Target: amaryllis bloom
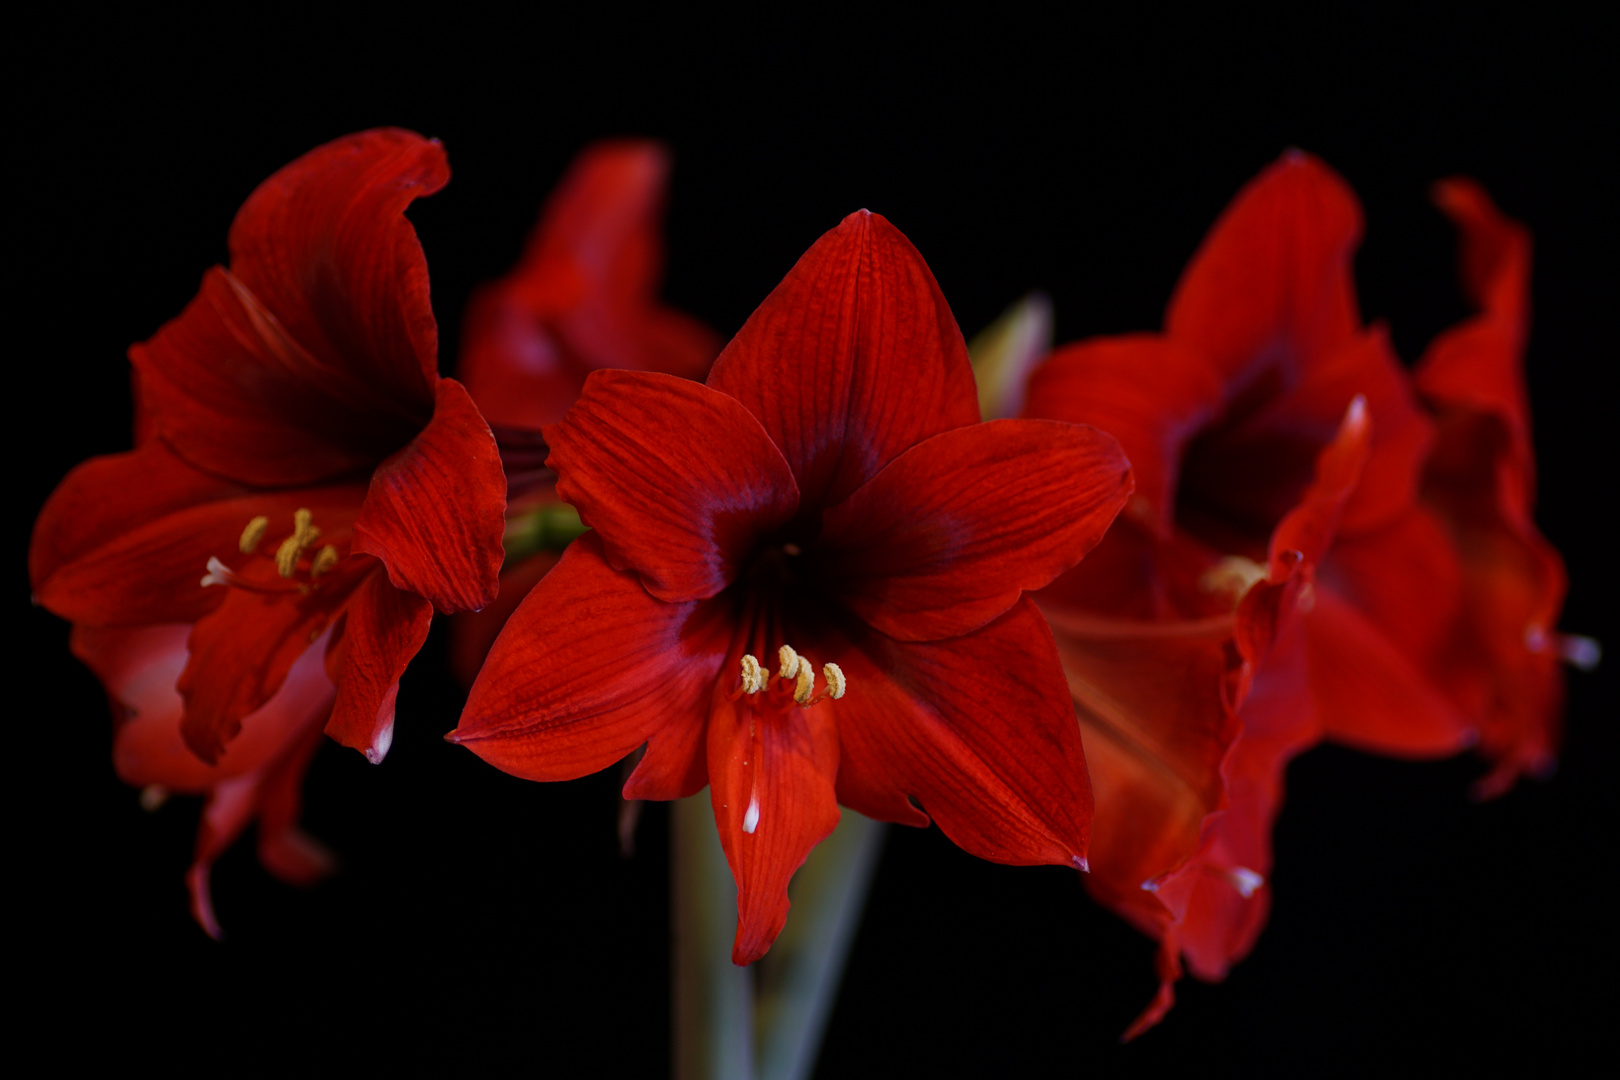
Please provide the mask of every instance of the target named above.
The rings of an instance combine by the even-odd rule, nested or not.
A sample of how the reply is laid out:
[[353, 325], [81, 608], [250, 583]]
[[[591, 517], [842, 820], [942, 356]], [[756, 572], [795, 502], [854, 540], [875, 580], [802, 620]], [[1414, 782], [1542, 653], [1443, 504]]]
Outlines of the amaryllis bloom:
[[1496, 767], [1480, 784], [1481, 794], [1496, 794], [1509, 787], [1520, 773], [1545, 774], [1551, 767], [1560, 741], [1564, 659], [1586, 667], [1597, 662], [1597, 646], [1587, 639], [1554, 633], [1566, 587], [1562, 557], [1540, 534], [1532, 519], [1535, 472], [1528, 403], [1521, 369], [1529, 322], [1530, 237], [1524, 227], [1502, 215], [1479, 185], [1458, 178], [1436, 185], [1435, 200], [1461, 230], [1463, 284], [1479, 314], [1435, 338], [1416, 369], [1417, 389], [1436, 416], [1439, 437], [1424, 474], [1422, 498], [1453, 540], [1459, 557], [1463, 599], [1451, 636], [1431, 664], [1436, 679], [1479, 725], [1481, 751]]
[[627, 798], [678, 799], [709, 786], [719, 834], [740, 893], [734, 961], [750, 963], [766, 951], [786, 920], [788, 879], [837, 822], [839, 802], [873, 818], [919, 826], [932, 819], [965, 850], [1002, 863], [1084, 865], [1091, 807], [1084, 758], [1050, 632], [1024, 591], [1045, 584], [1094, 546], [1130, 492], [1129, 468], [1112, 439], [1084, 426], [1007, 420], [981, 424], [965, 344], [933, 277], [910, 243], [882, 217], [859, 211], [813, 245], [719, 357], [706, 385], [648, 372], [597, 371], [564, 422], [546, 430], [560, 493], [591, 527], [515, 613], [492, 650], [452, 739], [515, 776], [562, 780], [599, 770], [646, 746], [623, 792]]
[[[432, 612], [480, 609], [494, 598], [501, 553], [505, 486], [494, 438], [464, 389], [436, 372], [437, 341], [424, 256], [404, 208], [449, 179], [443, 147], [407, 131], [377, 130], [337, 140], [295, 161], [262, 184], [240, 209], [229, 234], [230, 267], [214, 267], [181, 315], [131, 351], [139, 410], [136, 450], [86, 462], [61, 482], [36, 523], [29, 564], [37, 600], [82, 631], [123, 630], [85, 653], [118, 700], [135, 705], [127, 683], [173, 664], [173, 626], [187, 626], [186, 661], [174, 685], [184, 706], [174, 733], [120, 742], [121, 774], [224, 798], [226, 778], [251, 772], [276, 754], [232, 754], [234, 742], [323, 720], [328, 735], [380, 762], [390, 746], [399, 676], [424, 640]], [[175, 733], [205, 770], [169, 778]], [[285, 704], [300, 720], [250, 722], [277, 705], [294, 671], [304, 672]], [[319, 674], [304, 671], [314, 650], [333, 694], [321, 695]]]
[[1249, 185], [1218, 222], [1176, 288], [1162, 333], [1095, 339], [1058, 350], [1031, 378], [1026, 415], [1090, 423], [1117, 435], [1138, 476], [1138, 497], [1092, 557], [1040, 595], [1054, 624], [1086, 738], [1098, 800], [1091, 891], [1162, 942], [1162, 993], [1135, 1030], [1148, 1026], [1169, 1007], [1182, 955], [1201, 978], [1218, 979], [1251, 948], [1269, 907], [1270, 835], [1287, 760], [1325, 736], [1374, 751], [1418, 757], [1452, 754], [1474, 738], [1468, 718], [1431, 678], [1428, 661], [1445, 647], [1461, 597], [1455, 550], [1417, 495], [1434, 432], [1381, 328], [1361, 326], [1349, 266], [1361, 229], [1359, 207], [1344, 183], [1315, 160], [1292, 152]]
[[543, 507], [557, 503], [553, 475], [546, 468], [542, 426], [560, 420], [579, 395], [589, 372], [604, 368], [632, 368], [702, 379], [719, 350], [721, 339], [701, 323], [658, 302], [663, 260], [661, 222], [670, 166], [669, 152], [656, 142], [623, 140], [596, 143], [578, 156], [546, 204], [519, 264], [505, 278], [479, 288], [466, 311], [458, 372], [480, 410], [493, 424], [508, 468], [509, 491], [507, 553], [498, 599], [482, 612], [457, 617], [452, 628], [452, 656], [458, 676], [469, 685], [501, 627], [528, 591], [557, 561], [559, 551], [533, 549], [545, 541]]

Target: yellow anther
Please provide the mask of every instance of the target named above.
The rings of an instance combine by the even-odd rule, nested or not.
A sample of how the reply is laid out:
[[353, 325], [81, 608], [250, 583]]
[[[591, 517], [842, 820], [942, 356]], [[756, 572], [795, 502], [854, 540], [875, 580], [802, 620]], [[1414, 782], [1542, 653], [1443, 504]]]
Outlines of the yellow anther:
[[279, 546], [275, 556], [278, 573], [282, 578], [290, 578], [294, 575], [301, 548], [296, 533], [286, 538]]
[[253, 554], [261, 542], [267, 530], [269, 522], [268, 517], [261, 515], [251, 519], [242, 532], [239, 541], [239, 550], [244, 554]]
[[836, 700], [843, 697], [847, 688], [847, 683], [841, 668], [835, 663], [828, 663], [823, 666], [823, 674], [828, 685], [828, 692], [830, 697]]
[[763, 689], [766, 680], [766, 676], [757, 659], [752, 654], [744, 654], [741, 659], [741, 671], [742, 689], [745, 694], [754, 694]]
[[814, 686], [814, 677], [813, 666], [807, 657], [797, 657], [798, 662], [797, 673], [797, 683], [794, 695], [795, 702], [800, 705], [809, 705]]
[[320, 534], [320, 530], [312, 525], [312, 513], [306, 508], [298, 508], [294, 514], [294, 535], [298, 540], [301, 547], [309, 547]]
[[782, 678], [795, 678], [800, 670], [800, 658], [791, 646], [784, 644], [778, 649], [779, 673]]
[[331, 570], [339, 560], [339, 553], [335, 546], [329, 544], [322, 547], [313, 558], [310, 572], [312, 577], [318, 577]]

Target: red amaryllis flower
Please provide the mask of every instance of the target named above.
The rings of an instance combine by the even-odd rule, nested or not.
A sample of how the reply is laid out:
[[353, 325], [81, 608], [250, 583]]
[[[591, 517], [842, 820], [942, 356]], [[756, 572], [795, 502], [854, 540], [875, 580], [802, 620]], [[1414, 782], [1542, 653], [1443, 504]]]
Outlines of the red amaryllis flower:
[[545, 781], [572, 778], [609, 766], [645, 743], [645, 754], [624, 788], [626, 798], [681, 799], [709, 784], [721, 841], [739, 887], [739, 925], [732, 958], [746, 964], [766, 952], [786, 919], [788, 878], [838, 820], [837, 802], [879, 819], [923, 826], [931, 817], [965, 850], [1007, 864], [1084, 864], [1091, 800], [1076, 728], [1049, 630], [1022, 591], [1045, 584], [1094, 545], [1131, 490], [1128, 467], [1113, 440], [1088, 428], [1033, 421], [980, 422], [965, 345], [931, 274], [907, 240], [883, 218], [860, 211], [814, 244], [720, 356], [706, 385], [643, 372], [596, 372], [566, 420], [547, 431], [560, 492], [592, 527], [525, 601], [494, 646], [452, 739], [512, 774]]
[[501, 627], [529, 590], [558, 560], [554, 549], [512, 558], [543, 520], [536, 512], [557, 501], [540, 428], [560, 419], [578, 397], [589, 372], [607, 367], [657, 371], [694, 379], [704, 378], [721, 344], [719, 336], [694, 319], [657, 302], [663, 260], [660, 224], [670, 165], [668, 150], [649, 140], [596, 143], [580, 154], [547, 202], [518, 266], [507, 276], [480, 289], [468, 305], [458, 371], [475, 402], [494, 427], [509, 471], [509, 553], [496, 603], [478, 613], [459, 616], [452, 626], [452, 659], [459, 678], [470, 684]]
[[1561, 658], [1588, 667], [1598, 659], [1595, 643], [1554, 633], [1565, 590], [1563, 560], [1532, 523], [1535, 473], [1528, 404], [1521, 370], [1529, 320], [1530, 237], [1524, 227], [1502, 215], [1479, 185], [1460, 179], [1438, 184], [1434, 198], [1461, 230], [1463, 283], [1479, 314], [1436, 338], [1421, 360], [1416, 375], [1418, 390], [1436, 414], [1439, 438], [1424, 475], [1422, 498], [1453, 538], [1460, 560], [1463, 600], [1450, 638], [1432, 666], [1437, 680], [1480, 726], [1480, 751], [1496, 765], [1478, 788], [1486, 796], [1504, 791], [1523, 772], [1543, 774], [1551, 768], [1560, 739], [1563, 680]]
[[[137, 449], [82, 464], [61, 483], [36, 523], [29, 564], [38, 602], [83, 628], [189, 626], [186, 663], [176, 684], [184, 705], [177, 732], [193, 755], [217, 771], [174, 786], [213, 789], [217, 801], [237, 762], [229, 750], [251, 717], [273, 707], [290, 674], [317, 645], [335, 696], [324, 730], [378, 762], [390, 746], [398, 678], [426, 635], [431, 612], [481, 608], [495, 596], [505, 486], [492, 434], [461, 385], [436, 373], [436, 335], [423, 253], [403, 210], [414, 198], [438, 190], [449, 177], [442, 147], [405, 131], [380, 130], [344, 138], [312, 152], [278, 172], [252, 194], [231, 225], [229, 269], [214, 267], [185, 311], [132, 353], [140, 411]], [[318, 694], [291, 695], [323, 715]], [[125, 775], [145, 775], [146, 766], [131, 763]], [[107, 677], [117, 697], [123, 679]]]
[[[1460, 599], [1456, 555], [1444, 531], [1418, 503], [1417, 491], [1433, 432], [1382, 329], [1360, 325], [1348, 265], [1361, 231], [1359, 208], [1347, 187], [1321, 164], [1296, 152], [1251, 183], [1222, 217], [1178, 285], [1162, 334], [1095, 339], [1059, 350], [1032, 378], [1026, 415], [1091, 423], [1118, 436], [1138, 475], [1140, 496], [1093, 556], [1039, 597], [1055, 626], [1086, 735], [1099, 797], [1092, 892], [1161, 940], [1164, 987], [1136, 1031], [1163, 1015], [1182, 952], [1201, 978], [1218, 978], [1252, 946], [1269, 904], [1270, 833], [1287, 759], [1325, 735], [1364, 748], [1408, 756], [1449, 755], [1473, 737], [1465, 716], [1429, 679], [1427, 661], [1442, 650]], [[1292, 533], [1301, 514], [1313, 521], [1310, 546]], [[1175, 679], [1152, 679], [1167, 662], [1178, 665]]]

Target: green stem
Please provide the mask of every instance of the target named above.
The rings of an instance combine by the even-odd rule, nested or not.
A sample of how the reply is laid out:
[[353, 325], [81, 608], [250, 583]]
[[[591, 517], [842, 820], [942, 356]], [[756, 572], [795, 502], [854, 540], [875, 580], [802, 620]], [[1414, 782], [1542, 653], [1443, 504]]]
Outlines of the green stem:
[[811, 1075], [882, 846], [885, 826], [845, 808], [836, 831], [814, 849], [790, 885], [791, 913], [772, 950], [756, 965], [760, 968], [756, 1028], [760, 1041], [761, 1080], [806, 1080]]
[[672, 872], [674, 1077], [678, 1080], [750, 1080], [753, 1075], [753, 972], [731, 962], [731, 948], [737, 924], [736, 888], [716, 830], [709, 794], [705, 791], [671, 806]]

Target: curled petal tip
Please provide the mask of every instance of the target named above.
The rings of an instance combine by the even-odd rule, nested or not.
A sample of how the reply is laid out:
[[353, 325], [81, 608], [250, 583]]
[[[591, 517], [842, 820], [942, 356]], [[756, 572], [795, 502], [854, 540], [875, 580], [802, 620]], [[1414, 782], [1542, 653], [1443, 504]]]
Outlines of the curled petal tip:
[[394, 726], [390, 723], [378, 731], [371, 746], [367, 747], [364, 751], [364, 755], [369, 762], [374, 765], [381, 764], [391, 747]]
[[1081, 872], [1085, 873], [1089, 873], [1090, 869], [1088, 859], [1083, 856], [1075, 855], [1071, 860], [1072, 865]]
[[1344, 422], [1346, 427], [1359, 427], [1366, 423], [1367, 411], [1367, 405], [1365, 395], [1357, 394], [1350, 403], [1347, 409]]

